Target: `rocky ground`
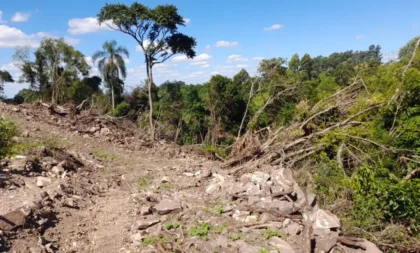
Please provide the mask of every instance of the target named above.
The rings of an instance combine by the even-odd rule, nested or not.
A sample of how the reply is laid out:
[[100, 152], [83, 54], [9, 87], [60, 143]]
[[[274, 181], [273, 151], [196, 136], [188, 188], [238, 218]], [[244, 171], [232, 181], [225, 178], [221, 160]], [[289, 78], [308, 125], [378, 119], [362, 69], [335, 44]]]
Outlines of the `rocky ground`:
[[0, 114], [16, 123], [19, 128], [19, 136], [14, 139], [22, 153], [0, 162], [0, 252], [29, 252], [33, 253], [70, 252], [237, 252], [245, 253], [286, 252], [306, 253], [313, 252], [381, 252], [375, 245], [365, 240], [345, 237], [340, 232], [340, 221], [335, 215], [316, 206], [316, 195], [303, 192], [296, 183], [291, 170], [279, 167], [264, 167], [259, 171], [243, 175], [239, 178], [231, 176], [215, 162], [177, 147], [162, 143], [153, 145], [138, 136], [129, 124], [125, 125], [114, 120], [86, 115], [73, 117], [58, 115], [40, 106], [12, 106], [0, 104]]

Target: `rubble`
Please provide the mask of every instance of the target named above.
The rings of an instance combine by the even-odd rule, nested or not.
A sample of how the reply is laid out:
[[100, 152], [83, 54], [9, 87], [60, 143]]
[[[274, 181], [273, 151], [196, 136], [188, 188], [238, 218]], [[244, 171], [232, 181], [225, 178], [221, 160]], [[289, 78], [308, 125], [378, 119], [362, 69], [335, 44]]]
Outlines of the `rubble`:
[[155, 211], [159, 214], [162, 215], [170, 213], [176, 213], [181, 211], [182, 209], [182, 208], [179, 202], [166, 199], [164, 199], [158, 204], [152, 208]]

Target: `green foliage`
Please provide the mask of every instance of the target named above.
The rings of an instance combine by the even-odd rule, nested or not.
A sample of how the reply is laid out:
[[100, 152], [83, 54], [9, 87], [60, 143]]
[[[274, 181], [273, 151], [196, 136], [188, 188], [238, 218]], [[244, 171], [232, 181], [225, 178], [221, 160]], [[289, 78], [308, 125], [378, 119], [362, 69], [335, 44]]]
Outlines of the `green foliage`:
[[139, 178], [139, 179], [137, 183], [137, 188], [139, 192], [143, 191], [143, 189], [151, 184], [150, 180], [148, 178], [143, 177]]
[[228, 238], [232, 240], [232, 241], [236, 241], [241, 239], [243, 238], [243, 234], [241, 233], [230, 233], [228, 236]]
[[116, 106], [115, 110], [113, 111], [113, 115], [117, 117], [119, 117], [124, 116], [128, 114], [130, 110], [130, 105], [125, 101], [122, 102]]
[[266, 228], [263, 233], [263, 238], [266, 240], [270, 239], [272, 237], [281, 237], [282, 239], [283, 235], [280, 232], [279, 230], [274, 230], [270, 228]]
[[5, 120], [0, 118], [0, 158], [5, 158], [3, 157], [9, 154], [10, 154], [11, 148], [10, 138], [16, 135], [16, 128], [13, 122]]
[[175, 223], [169, 222], [165, 224], [165, 227], [167, 230], [176, 229], [180, 227], [180, 224], [179, 223]]
[[211, 225], [208, 223], [202, 223], [197, 226], [193, 226], [190, 231], [190, 235], [199, 237], [203, 239], [207, 239], [207, 237], [211, 229]]
[[259, 250], [259, 253], [268, 253], [270, 252], [266, 249], [263, 248]]
[[142, 244], [145, 246], [154, 245], [154, 246], [158, 244], [159, 243], [166, 242], [167, 240], [166, 238], [157, 236], [149, 236], [151, 237], [147, 237], [142, 240]]
[[92, 152], [94, 156], [98, 157], [107, 161], [111, 162], [115, 160], [117, 158], [115, 154], [110, 154], [100, 151], [95, 150], [95, 151]]

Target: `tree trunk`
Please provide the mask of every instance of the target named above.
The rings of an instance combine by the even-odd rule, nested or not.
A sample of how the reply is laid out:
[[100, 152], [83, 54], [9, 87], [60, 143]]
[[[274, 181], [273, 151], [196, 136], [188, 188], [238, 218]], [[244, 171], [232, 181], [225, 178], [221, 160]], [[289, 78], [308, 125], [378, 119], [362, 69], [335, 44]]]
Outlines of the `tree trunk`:
[[152, 71], [152, 67], [150, 61], [147, 62], [148, 68], [147, 66], [148, 78], [148, 88], [149, 106], [149, 130], [152, 140], [156, 139], [155, 138], [155, 132], [153, 120], [153, 107], [152, 92], [153, 76]]
[[111, 84], [111, 88], [112, 102], [112, 106], [113, 112], [115, 109], [115, 104], [114, 91], [114, 87], [112, 82]]

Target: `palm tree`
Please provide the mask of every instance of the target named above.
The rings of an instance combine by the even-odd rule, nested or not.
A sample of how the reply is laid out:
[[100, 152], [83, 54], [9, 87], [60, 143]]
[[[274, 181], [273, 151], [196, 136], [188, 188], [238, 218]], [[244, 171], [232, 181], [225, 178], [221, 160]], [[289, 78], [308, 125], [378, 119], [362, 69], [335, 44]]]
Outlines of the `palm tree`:
[[117, 46], [117, 42], [114, 40], [110, 41], [107, 41], [102, 45], [103, 51], [97, 51], [93, 54], [92, 59], [94, 63], [99, 59], [98, 64], [98, 68], [102, 76], [104, 81], [108, 87], [111, 91], [112, 97], [112, 108], [115, 109], [115, 102], [114, 91], [118, 86], [122, 84], [121, 79], [126, 79], [126, 68], [123, 56], [129, 57], [129, 53], [127, 49], [121, 46]]

